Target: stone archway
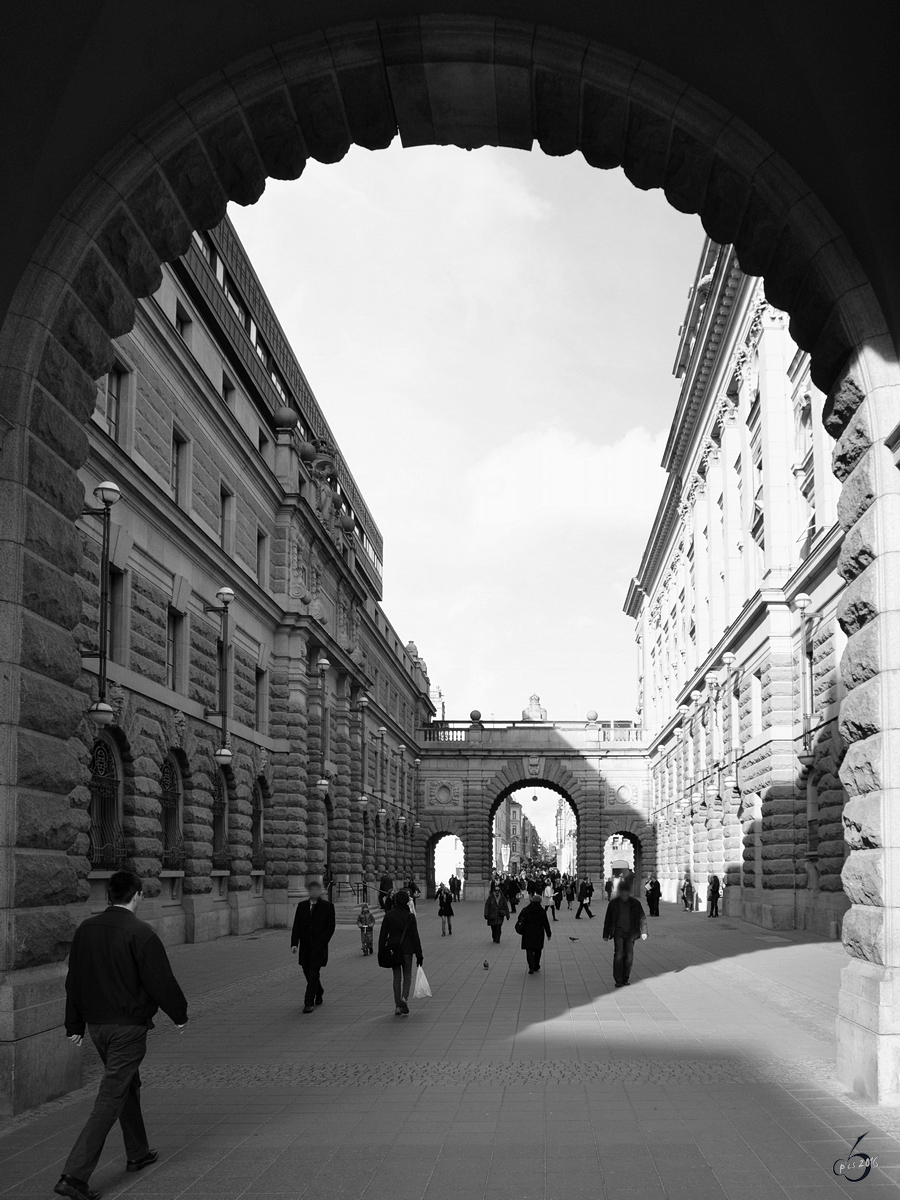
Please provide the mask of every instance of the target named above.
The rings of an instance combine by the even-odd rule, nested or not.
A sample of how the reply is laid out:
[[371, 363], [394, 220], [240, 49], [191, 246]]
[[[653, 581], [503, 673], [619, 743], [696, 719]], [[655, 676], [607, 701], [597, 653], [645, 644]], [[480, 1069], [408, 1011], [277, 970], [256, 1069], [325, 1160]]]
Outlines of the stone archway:
[[[186, 252], [193, 231], [218, 224], [229, 201], [254, 203], [269, 177], [295, 178], [309, 158], [334, 163], [352, 143], [376, 150], [400, 134], [404, 144], [500, 145], [530, 149], [533, 139], [550, 155], [580, 151], [591, 166], [622, 167], [636, 187], [660, 187], [679, 210], [698, 213], [711, 238], [735, 244], [744, 271], [764, 277], [769, 302], [791, 314], [791, 335], [811, 355], [813, 380], [828, 395], [824, 424], [837, 441], [833, 468], [844, 485], [838, 514], [846, 533], [840, 568], [847, 583], [840, 618], [849, 638], [841, 669], [847, 689], [839, 728], [849, 747], [840, 774], [851, 796], [844, 818], [851, 853], [843, 877], [852, 906], [842, 929], [847, 952], [838, 1065], [844, 1081], [874, 1097], [900, 1101], [894, 1058], [900, 1047], [893, 1010], [878, 999], [900, 973], [900, 877], [887, 867], [900, 848], [892, 823], [900, 789], [896, 766], [900, 758], [897, 553], [900, 489], [892, 434], [900, 413], [900, 374], [882, 314], [845, 237], [803, 181], [751, 129], [689, 87], [629, 56], [562, 31], [481, 19], [426, 17], [328, 30], [234, 65], [204, 80], [103, 160], [66, 204], [23, 278], [0, 334], [4, 532], [10, 565], [1, 584], [8, 634], [4, 786], [11, 806], [38, 793], [58, 809], [84, 781], [84, 767], [71, 747], [85, 710], [73, 637], [79, 600], [68, 583], [81, 555], [74, 522], [83, 502], [76, 471], [86, 457], [85, 423], [95, 404], [94, 382], [112, 363], [112, 339], [131, 328], [136, 298], [150, 295], [160, 283], [160, 264]], [[61, 850], [46, 851], [39, 830], [36, 844], [4, 847], [13, 907], [6, 921], [0, 970], [61, 961], [87, 870], [81, 859], [57, 907], [40, 906], [41, 879], [59, 876]], [[84, 812], [76, 803], [70, 817], [81, 834]]]
[[[536, 789], [547, 789], [554, 792], [567, 803], [575, 816], [577, 835], [576, 861], [580, 864], [588, 858], [588, 829], [591, 823], [585, 817], [589, 807], [581, 782], [560, 763], [551, 760], [544, 764], [544, 774], [536, 777], [516, 777], [516, 772], [507, 766], [483, 792], [484, 806], [481, 814], [489, 842], [491, 841], [494, 818], [501, 805], [518, 792]], [[497, 867], [492, 855], [487, 860], [492, 871]], [[522, 815], [529, 816], [526, 810]]]

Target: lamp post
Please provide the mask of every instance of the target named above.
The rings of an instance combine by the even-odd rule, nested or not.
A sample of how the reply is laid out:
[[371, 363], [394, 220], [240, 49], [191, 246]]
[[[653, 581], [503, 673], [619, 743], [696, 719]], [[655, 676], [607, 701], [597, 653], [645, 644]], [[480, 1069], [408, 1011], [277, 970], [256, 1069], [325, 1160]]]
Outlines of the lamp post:
[[421, 828], [419, 808], [419, 787], [421, 759], [417, 757], [414, 761], [415, 772], [414, 783], [414, 811], [415, 815], [414, 822], [414, 828]]
[[220, 708], [216, 709], [204, 708], [206, 717], [221, 716], [221, 744], [212, 757], [220, 767], [230, 766], [233, 759], [232, 750], [227, 746], [228, 686], [228, 648], [229, 626], [229, 607], [235, 597], [233, 589], [227, 585], [222, 585], [217, 591], [216, 595], [219, 605], [204, 605], [204, 613], [218, 613], [221, 618], [221, 656], [219, 666], [219, 696]]
[[800, 694], [802, 718], [802, 752], [799, 757], [802, 766], [807, 769], [813, 762], [812, 745], [812, 725], [810, 695], [809, 662], [810, 658], [809, 635], [810, 619], [806, 614], [812, 598], [806, 593], [800, 593], [795, 596], [795, 605], [800, 614], [801, 631], [800, 680]]
[[[97, 726], [106, 726], [112, 723], [115, 715], [113, 709], [106, 700], [109, 623], [109, 563], [111, 516], [111, 508], [121, 498], [120, 488], [112, 481], [102, 481], [93, 490], [93, 495], [98, 503], [97, 507], [85, 506], [82, 510], [84, 515], [100, 516], [102, 532], [100, 575], [100, 597], [98, 629], [98, 699], [89, 706], [86, 714]], [[85, 653], [84, 658], [94, 656]]]

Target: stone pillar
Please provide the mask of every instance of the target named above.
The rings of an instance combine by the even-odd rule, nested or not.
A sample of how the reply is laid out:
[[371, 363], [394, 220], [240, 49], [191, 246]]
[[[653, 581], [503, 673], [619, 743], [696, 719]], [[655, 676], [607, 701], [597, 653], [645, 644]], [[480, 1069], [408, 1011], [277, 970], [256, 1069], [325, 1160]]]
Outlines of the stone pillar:
[[332, 713], [332, 740], [331, 759], [335, 767], [335, 776], [331, 781], [329, 792], [332, 805], [330, 854], [333, 877], [336, 883], [349, 884], [351, 865], [350, 843], [351, 823], [350, 799], [351, 781], [351, 740], [350, 677], [342, 673], [339, 677]]
[[309, 660], [310, 683], [307, 695], [307, 758], [306, 771], [307, 793], [306, 818], [307, 831], [306, 882], [313, 879], [321, 881], [325, 868], [326, 844], [328, 833], [328, 819], [324, 799], [316, 786], [325, 767], [325, 748], [323, 737], [324, 693], [325, 680], [315, 670], [315, 661]]
[[359, 801], [362, 793], [362, 756], [363, 752], [362, 731], [362, 712], [351, 695], [351, 708], [349, 730], [350, 773], [349, 794], [350, 827], [349, 834], [349, 869], [351, 883], [361, 883], [365, 881], [369, 853], [365, 841], [364, 813]]
[[851, 906], [843, 921], [842, 939], [851, 959], [842, 973], [837, 1030], [837, 1070], [842, 1083], [877, 1103], [900, 1104], [900, 475], [896, 461], [900, 391], [896, 384], [896, 359], [891, 347], [876, 347], [865, 351], [829, 395], [823, 415], [827, 431], [838, 436], [833, 459], [834, 472], [844, 483], [837, 511], [845, 536], [838, 567], [847, 584], [839, 605], [839, 621], [848, 638], [841, 660], [841, 674], [847, 693], [841, 704], [839, 732], [848, 745], [839, 773], [849, 796], [844, 812], [844, 832], [851, 850], [841, 874]]

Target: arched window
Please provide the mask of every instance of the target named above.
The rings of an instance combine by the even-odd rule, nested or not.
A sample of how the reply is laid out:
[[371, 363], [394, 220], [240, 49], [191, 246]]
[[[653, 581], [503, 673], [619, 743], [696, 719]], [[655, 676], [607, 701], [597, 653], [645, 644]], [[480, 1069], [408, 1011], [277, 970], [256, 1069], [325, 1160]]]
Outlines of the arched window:
[[117, 750], [111, 741], [105, 738], [99, 738], [94, 742], [90, 764], [90, 801], [89, 810], [90, 824], [88, 857], [93, 870], [118, 870], [125, 859], [125, 847], [122, 826], [122, 771]]
[[162, 847], [161, 860], [163, 869], [172, 870], [180, 870], [184, 868], [185, 854], [182, 827], [183, 793], [181, 772], [178, 763], [170, 756], [164, 761], [161, 774], [160, 802], [161, 806], [161, 837]]
[[251, 798], [251, 867], [255, 870], [260, 870], [264, 868], [264, 829], [263, 820], [264, 800], [261, 786], [257, 782], [253, 788]]
[[214, 870], [228, 870], [230, 860], [228, 844], [228, 784], [221, 770], [216, 770], [213, 781], [212, 830], [212, 866]]

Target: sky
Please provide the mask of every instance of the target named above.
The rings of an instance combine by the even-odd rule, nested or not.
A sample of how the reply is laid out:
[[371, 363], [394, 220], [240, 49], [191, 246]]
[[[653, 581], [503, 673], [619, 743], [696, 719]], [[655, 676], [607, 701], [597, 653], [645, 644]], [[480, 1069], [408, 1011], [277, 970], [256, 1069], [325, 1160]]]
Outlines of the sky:
[[309, 164], [297, 182], [271, 182], [256, 206], [228, 210], [384, 539], [384, 609], [403, 641], [414, 639], [452, 719], [478, 708], [486, 718], [518, 718], [535, 691], [552, 719], [582, 719], [591, 707], [604, 719], [635, 719], [636, 659], [633, 624], [621, 611], [665, 483], [659, 463], [679, 388], [670, 371], [703, 239], [699, 220], [671, 209], [660, 192], [639, 192], [618, 172], [594, 171], [579, 155], [552, 159], [537, 151], [432, 147], [405, 149], [396, 144], [373, 154], [355, 146], [339, 165]]

